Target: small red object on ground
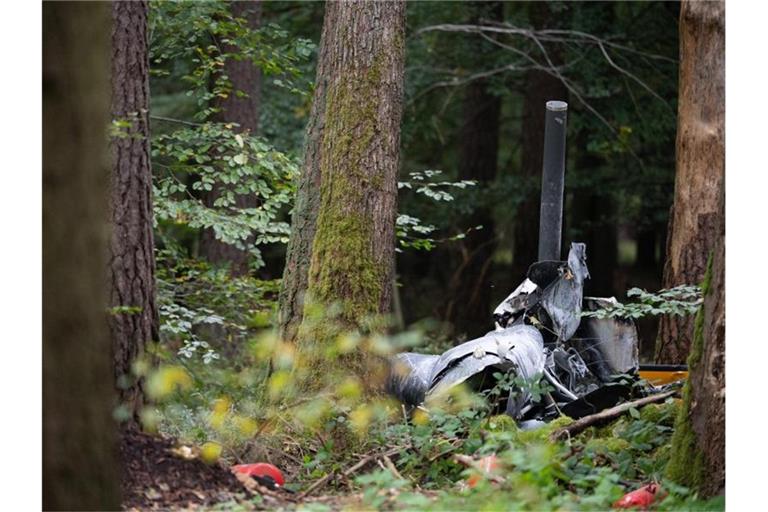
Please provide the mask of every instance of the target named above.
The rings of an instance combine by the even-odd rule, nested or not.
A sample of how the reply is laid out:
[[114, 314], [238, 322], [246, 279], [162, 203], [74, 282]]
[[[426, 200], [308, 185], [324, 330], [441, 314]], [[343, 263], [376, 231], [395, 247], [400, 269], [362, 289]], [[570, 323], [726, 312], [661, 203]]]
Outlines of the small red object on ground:
[[280, 470], [272, 464], [264, 463], [255, 463], [251, 464], [243, 464], [232, 466], [234, 472], [246, 474], [256, 479], [263, 484], [263, 480], [271, 480], [277, 486], [281, 487], [285, 484], [285, 480]]
[[500, 467], [496, 455], [493, 454], [488, 456], [483, 457], [476, 462], [473, 467], [483, 473], [481, 474], [474, 474], [468, 477], [467, 484], [470, 488], [474, 488], [486, 475], [495, 473]]
[[638, 507], [646, 509], [653, 503], [655, 499], [664, 495], [660, 492], [661, 488], [657, 483], [652, 483], [630, 492], [626, 494], [620, 499], [613, 504], [613, 508], [633, 508]]

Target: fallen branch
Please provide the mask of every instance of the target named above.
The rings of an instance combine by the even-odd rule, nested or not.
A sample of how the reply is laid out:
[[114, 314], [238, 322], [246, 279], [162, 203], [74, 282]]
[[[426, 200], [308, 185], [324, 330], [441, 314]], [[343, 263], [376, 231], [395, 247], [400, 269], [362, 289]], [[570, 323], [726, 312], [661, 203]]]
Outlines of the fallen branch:
[[[373, 454], [365, 456], [355, 464], [341, 473], [341, 476], [348, 477], [360, 469], [373, 460], [379, 457], [388, 457], [400, 453], [403, 449], [401, 446], [381, 454]], [[300, 494], [296, 499], [301, 500], [313, 492], [326, 485], [337, 473], [332, 471], [314, 483], [305, 491]]]
[[554, 441], [577, 434], [594, 424], [609, 420], [615, 419], [627, 412], [632, 408], [639, 408], [649, 404], [663, 401], [677, 393], [677, 390], [672, 390], [622, 404], [582, 418], [553, 432], [550, 436], [550, 440]]
[[385, 454], [382, 457], [385, 465], [394, 476], [401, 480], [405, 480], [401, 473], [399, 472], [389, 456]]

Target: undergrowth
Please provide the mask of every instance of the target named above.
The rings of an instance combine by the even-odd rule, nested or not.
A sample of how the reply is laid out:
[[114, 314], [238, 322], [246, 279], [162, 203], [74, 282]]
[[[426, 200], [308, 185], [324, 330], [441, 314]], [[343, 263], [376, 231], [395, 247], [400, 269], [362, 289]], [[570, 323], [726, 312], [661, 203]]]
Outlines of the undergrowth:
[[[444, 399], [411, 411], [377, 392], [385, 375], [378, 366], [365, 376], [344, 369], [344, 357], [355, 351], [366, 351], [374, 361], [410, 347], [435, 343], [416, 330], [390, 336], [373, 333], [344, 333], [318, 354], [299, 354], [293, 345], [281, 341], [270, 326], [276, 283], [234, 278], [213, 269], [179, 261], [161, 276], [161, 307], [164, 339], [152, 350], [153, 364], [137, 364], [137, 371], [145, 376], [152, 405], [144, 410], [145, 427], [173, 436], [204, 460], [227, 464], [268, 461], [283, 469], [288, 489], [301, 493], [330, 473], [334, 475], [310, 494], [358, 495], [356, 508], [387, 510], [606, 510], [623, 494], [651, 482], [659, 482], [667, 495], [652, 507], [661, 510], [723, 510], [724, 500], [701, 501], [694, 492], [664, 478], [679, 399], [638, 409], [610, 424], [593, 427], [566, 441], [550, 442], [551, 431], [572, 421], [565, 416], [537, 430], [523, 431], [509, 417], [492, 415], [494, 391], [479, 396], [459, 387]], [[462, 454], [476, 459], [493, 454], [498, 458], [500, 479], [482, 476], [472, 488], [466, 480], [478, 471], [460, 464], [454, 457]], [[305, 362], [326, 357], [328, 369], [307, 393], [298, 384], [310, 371]], [[310, 311], [318, 322], [334, 322], [332, 311]], [[308, 502], [297, 507], [306, 510], [325, 510], [333, 505]], [[258, 499], [236, 506], [259, 508]], [[197, 342], [195, 350], [189, 350], [190, 340]]]

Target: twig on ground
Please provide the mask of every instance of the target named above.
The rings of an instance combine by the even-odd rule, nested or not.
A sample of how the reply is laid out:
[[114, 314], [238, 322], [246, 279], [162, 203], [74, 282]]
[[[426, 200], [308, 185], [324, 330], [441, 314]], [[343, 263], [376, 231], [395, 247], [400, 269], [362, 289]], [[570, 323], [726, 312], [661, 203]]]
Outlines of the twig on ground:
[[[404, 447], [398, 447], [381, 454], [371, 454], [364, 457], [355, 464], [341, 473], [341, 476], [348, 477], [375, 459], [382, 456], [390, 456], [401, 452]], [[299, 495], [297, 499], [301, 500], [313, 492], [327, 484], [337, 473], [332, 471], [317, 481], [306, 490]]]
[[394, 476], [401, 480], [406, 480], [402, 475], [397, 469], [392, 460], [385, 453], [382, 458], [387, 468], [392, 472]]
[[550, 436], [550, 440], [555, 441], [567, 436], [572, 436], [581, 432], [590, 426], [600, 422], [614, 419], [629, 411], [632, 408], [639, 408], [652, 403], [660, 402], [676, 394], [679, 390], [673, 390], [625, 403], [616, 406], [582, 418], [553, 432]]

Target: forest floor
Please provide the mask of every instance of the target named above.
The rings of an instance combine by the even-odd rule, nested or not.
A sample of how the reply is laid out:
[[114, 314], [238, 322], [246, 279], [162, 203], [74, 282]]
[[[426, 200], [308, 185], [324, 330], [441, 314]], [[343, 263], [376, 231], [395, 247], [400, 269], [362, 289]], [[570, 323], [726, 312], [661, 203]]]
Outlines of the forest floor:
[[[664, 472], [670, 453], [674, 422], [680, 410], [680, 398], [666, 397], [663, 403], [648, 404], [623, 411], [622, 415], [574, 432], [565, 439], [553, 434], [573, 425], [573, 420], [564, 416], [535, 430], [520, 430], [508, 416], [469, 417], [466, 411], [457, 415], [434, 413], [429, 422], [389, 425], [382, 436], [323, 451], [308, 438], [302, 443], [287, 435], [262, 438], [241, 455], [217, 456], [205, 463], [204, 450], [168, 435], [124, 430], [120, 449], [125, 470], [122, 485], [124, 510], [211, 510], [215, 511], [296, 510], [315, 512], [337, 510], [490, 510], [502, 509], [555, 510], [607, 510], [625, 494], [653, 483], [663, 490], [649, 509], [660, 510], [724, 510], [724, 497], [703, 501], [694, 492], [666, 479]], [[286, 488], [267, 488], [246, 475], [232, 473], [231, 464], [266, 460], [276, 465], [285, 476]], [[492, 459], [484, 469], [479, 463]], [[302, 455], [301, 446], [309, 450]]]
[[226, 510], [293, 509], [302, 504], [318, 503], [333, 509], [352, 507], [361, 502], [362, 494], [357, 493], [317, 496], [298, 499], [297, 495], [284, 491], [277, 491], [266, 488], [249, 478], [236, 476], [222, 463], [207, 464], [198, 458], [183, 458], [176, 442], [169, 438], [128, 429], [123, 431], [120, 450], [125, 470], [122, 481], [123, 509], [131, 511], [150, 510], [202, 510], [219, 509]]

